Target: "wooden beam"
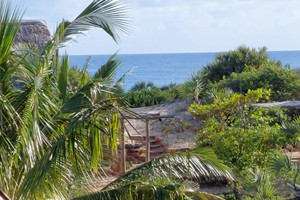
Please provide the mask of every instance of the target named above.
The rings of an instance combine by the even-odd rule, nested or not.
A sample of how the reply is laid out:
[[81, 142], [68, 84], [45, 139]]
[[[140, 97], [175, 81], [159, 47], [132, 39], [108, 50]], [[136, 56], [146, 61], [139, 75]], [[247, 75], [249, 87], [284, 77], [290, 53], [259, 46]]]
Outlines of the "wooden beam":
[[146, 157], [145, 155], [146, 159], [146, 163], [148, 161], [150, 161], [150, 132], [149, 123], [149, 119], [146, 119]]

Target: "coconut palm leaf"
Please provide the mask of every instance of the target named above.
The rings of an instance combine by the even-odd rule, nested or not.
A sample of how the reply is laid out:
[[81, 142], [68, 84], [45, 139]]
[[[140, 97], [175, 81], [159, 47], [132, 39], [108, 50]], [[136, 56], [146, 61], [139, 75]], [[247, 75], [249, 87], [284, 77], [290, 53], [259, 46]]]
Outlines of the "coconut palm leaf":
[[10, 67], [12, 66], [7, 62], [10, 54], [10, 50], [16, 34], [19, 28], [21, 19], [22, 13], [19, 8], [16, 7], [15, 9], [12, 8], [13, 4], [9, 1], [4, 0], [0, 2], [0, 12], [1, 10], [0, 19], [0, 99], [1, 97], [0, 104], [0, 127], [2, 131], [6, 128], [10, 127], [10, 123], [15, 129], [17, 122], [18, 116], [13, 107], [9, 103], [9, 97], [7, 96], [10, 91], [9, 85], [11, 84], [10, 79], [13, 72]]
[[[92, 170], [96, 171], [98, 170], [103, 159], [103, 141], [105, 141], [109, 148], [116, 149], [118, 125], [118, 118], [113, 114], [118, 111], [114, 107], [115, 101], [106, 99], [102, 101], [94, 102], [84, 109], [83, 107], [75, 112], [71, 113], [61, 113], [54, 116], [59, 126], [53, 131], [60, 135], [56, 138], [53, 138], [51, 145], [47, 148], [44, 147], [44, 153], [40, 158], [28, 172], [24, 178], [18, 192], [19, 198], [29, 199], [41, 195], [39, 191], [43, 191], [43, 193], [66, 197], [70, 186], [77, 176], [80, 177], [81, 173]], [[47, 196], [42, 197], [46, 198]]]
[[60, 70], [58, 77], [58, 87], [60, 91], [61, 96], [59, 97], [62, 99], [63, 103], [66, 99], [68, 87], [68, 83], [69, 65], [69, 58], [66, 54], [62, 59]]
[[[172, 181], [168, 179], [162, 179], [157, 180], [140, 181], [140, 180], [136, 181], [114, 189], [108, 189], [93, 193], [80, 196], [73, 199], [74, 200], [92, 199], [95, 200], [99, 199], [112, 200], [120, 200], [124, 199], [139, 200], [178, 200], [190, 199], [197, 200], [221, 200], [223, 199], [215, 195], [203, 192], [197, 191], [198, 189], [197, 185], [193, 184], [189, 182], [177, 183]], [[189, 187], [192, 185], [194, 187]]]
[[116, 41], [118, 40], [120, 32], [128, 33], [128, 25], [127, 10], [122, 2], [118, 0], [94, 0], [91, 4], [86, 7], [86, 9], [71, 22], [66, 21], [62, 21], [59, 25], [56, 31], [52, 40], [46, 45], [44, 54], [48, 55], [50, 59], [55, 55], [58, 48], [63, 47], [75, 40], [76, 36], [81, 35], [85, 32], [93, 28], [100, 28], [104, 30], [108, 34]]
[[116, 60], [117, 53], [116, 53], [112, 55], [104, 65], [100, 67], [98, 71], [94, 74], [93, 78], [96, 79], [105, 79], [109, 81], [112, 81], [116, 73], [116, 70], [120, 67], [121, 63], [121, 61], [117, 59]]
[[[20, 122], [20, 117], [18, 113], [16, 111], [14, 107], [11, 104], [7, 103], [11, 101], [7, 97], [7, 96], [0, 94], [0, 130], [5, 132], [5, 130], [18, 128], [18, 126]], [[0, 145], [2, 144], [1, 142]]]
[[[39, 154], [42, 147], [45, 143], [48, 143], [48, 140], [45, 134], [42, 130], [44, 126], [48, 126], [53, 123], [52, 114], [56, 112], [58, 108], [56, 105], [57, 100], [56, 96], [57, 96], [51, 86], [53, 86], [51, 79], [49, 79], [49, 73], [52, 73], [40, 63], [40, 66], [26, 66], [28, 70], [27, 72], [28, 74], [33, 73], [28, 80], [22, 91], [16, 99], [21, 101], [14, 101], [13, 104], [18, 111], [21, 115], [22, 120], [22, 124], [19, 128], [18, 135], [19, 133], [21, 140], [27, 145], [24, 145], [24, 153], [27, 155], [32, 166], [37, 158], [36, 155]], [[51, 125], [48, 129], [54, 129]]]
[[65, 29], [63, 40], [61, 44], [63, 44], [73, 39], [75, 35], [80, 34], [92, 28], [100, 28], [104, 30], [108, 34], [116, 41], [118, 40], [119, 36], [119, 31], [127, 33], [128, 27], [127, 10], [122, 2], [117, 0], [95, 0], [80, 14], [79, 14], [73, 22], [67, 26], [66, 31]]
[[[25, 45], [16, 45], [11, 49], [12, 41], [18, 29], [21, 14], [17, 10], [11, 11], [8, 1], [0, 1], [1, 14], [0, 19], [0, 126], [0, 189], [14, 199], [66, 198], [69, 194], [68, 190], [76, 178], [92, 170], [97, 170], [105, 156], [103, 152], [103, 146], [116, 150], [116, 146], [118, 126], [118, 99], [113, 98], [110, 86], [105, 77], [114, 72], [116, 67], [108, 68], [103, 71], [102, 80], [96, 78], [88, 82], [73, 95], [67, 89], [67, 75], [69, 65], [65, 57], [60, 64], [60, 58], [58, 52], [59, 47], [63, 46], [75, 36], [94, 27], [99, 27], [103, 29], [117, 41], [119, 31], [124, 31], [126, 26], [126, 17], [121, 16], [125, 9], [119, 1], [107, 0], [95, 0], [72, 22], [64, 22], [60, 24], [56, 33], [45, 49], [42, 55], [38, 52]], [[19, 86], [14, 85], [19, 82]]]
[[104, 99], [110, 100], [104, 96], [107, 94], [112, 92], [110, 92], [111, 88], [108, 84], [104, 82], [100, 82], [100, 80], [92, 80], [85, 85], [80, 88], [77, 92], [68, 99], [65, 102], [60, 110], [61, 113], [70, 113], [79, 112], [83, 110], [81, 109], [88, 109], [92, 107], [97, 100], [96, 97], [102, 97], [101, 101]]
[[109, 189], [116, 188], [129, 183], [133, 181], [141, 178], [162, 177], [166, 177], [178, 180], [187, 180], [185, 179], [193, 180], [201, 184], [209, 183], [214, 182], [222, 182], [235, 181], [229, 168], [224, 165], [219, 161], [215, 155], [210, 149], [202, 148], [198, 148], [191, 152], [185, 152], [177, 154], [170, 154], [157, 158], [146, 163], [128, 172], [122, 176], [117, 179], [113, 182], [105, 187], [105, 189]]
[[[0, 2], [0, 10], [2, 11], [0, 15], [0, 48], [0, 62], [1, 64], [4, 60], [4, 59], [9, 53], [13, 42], [20, 25], [21, 18], [23, 14], [17, 6], [14, 10], [12, 7], [13, 5], [10, 1], [4, 0]], [[1, 75], [3, 72], [0, 73]]]

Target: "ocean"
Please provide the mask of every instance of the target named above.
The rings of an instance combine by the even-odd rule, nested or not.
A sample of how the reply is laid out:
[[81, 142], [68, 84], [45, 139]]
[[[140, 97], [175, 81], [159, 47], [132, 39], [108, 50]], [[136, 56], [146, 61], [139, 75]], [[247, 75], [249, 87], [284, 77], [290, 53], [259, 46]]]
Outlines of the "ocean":
[[[214, 60], [216, 53], [176, 53], [172, 54], [123, 54], [117, 55], [117, 59], [121, 59], [122, 63], [116, 74], [116, 81], [128, 71], [132, 71], [126, 75], [123, 87], [127, 91], [136, 83], [141, 81], [152, 82], [159, 87], [167, 85], [171, 83], [175, 83], [177, 84], [182, 83], [189, 79], [192, 73], [202, 69], [206, 65], [210, 63]], [[88, 72], [93, 75], [108, 59], [111, 55], [70, 55], [70, 62], [71, 66], [76, 65], [80, 68], [83, 67], [88, 57], [90, 57]], [[268, 53], [270, 60], [279, 60], [284, 65], [288, 65], [292, 68], [300, 68], [300, 51], [269, 51]]]

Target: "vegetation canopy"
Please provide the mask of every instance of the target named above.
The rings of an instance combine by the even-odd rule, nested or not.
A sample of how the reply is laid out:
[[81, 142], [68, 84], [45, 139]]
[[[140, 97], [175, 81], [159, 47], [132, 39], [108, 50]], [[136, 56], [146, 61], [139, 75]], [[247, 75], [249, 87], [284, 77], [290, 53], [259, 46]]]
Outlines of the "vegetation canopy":
[[121, 1], [99, 1], [95, 0], [77, 17], [72, 22], [64, 21], [60, 23], [51, 39], [45, 46], [42, 51], [28, 44], [20, 43], [12, 44], [21, 22], [22, 12], [8, 1], [1, 1], [0, 6], [0, 72], [0, 177], [0, 190], [12, 199], [43, 199], [52, 198], [57, 199], [70, 197], [75, 183], [83, 177], [104, 167], [103, 162], [103, 150], [105, 146], [113, 151], [117, 150], [119, 99], [113, 97], [113, 84], [109, 79], [118, 67], [110, 63], [108, 67], [100, 69], [92, 79], [80, 79], [76, 89], [69, 88], [69, 59], [67, 55], [59, 57], [59, 48], [74, 40], [74, 37], [92, 28], [101, 28], [116, 41], [120, 34], [128, 30], [128, 21], [126, 13], [126, 9]]

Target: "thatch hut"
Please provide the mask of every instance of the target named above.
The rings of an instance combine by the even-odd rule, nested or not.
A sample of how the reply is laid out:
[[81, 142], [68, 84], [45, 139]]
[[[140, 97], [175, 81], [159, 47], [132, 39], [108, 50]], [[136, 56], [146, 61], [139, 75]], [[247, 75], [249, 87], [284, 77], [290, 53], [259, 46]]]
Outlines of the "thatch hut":
[[20, 28], [15, 38], [15, 43], [29, 43], [33, 45], [39, 49], [41, 52], [47, 42], [51, 39], [50, 33], [45, 21], [41, 20], [23, 20], [22, 19]]

